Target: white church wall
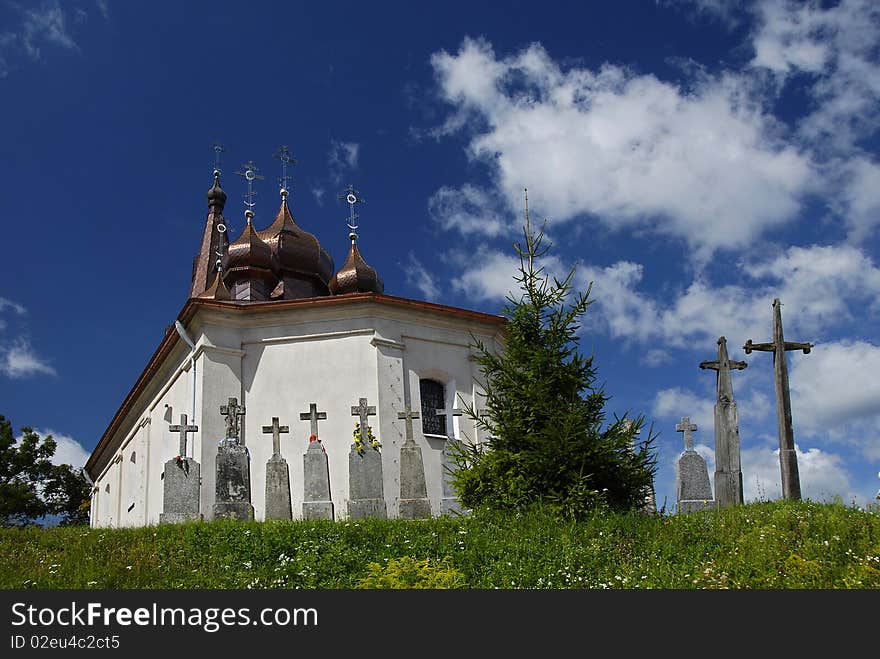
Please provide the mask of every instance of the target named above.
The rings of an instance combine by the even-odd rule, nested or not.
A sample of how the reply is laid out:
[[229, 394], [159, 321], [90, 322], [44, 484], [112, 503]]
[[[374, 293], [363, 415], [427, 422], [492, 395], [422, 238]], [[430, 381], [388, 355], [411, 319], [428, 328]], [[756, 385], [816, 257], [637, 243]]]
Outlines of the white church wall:
[[[294, 517], [301, 517], [303, 497], [303, 456], [309, 445], [310, 421], [300, 419], [300, 414], [309, 411], [310, 403], [316, 403], [318, 411], [326, 412], [327, 419], [318, 422], [319, 437], [327, 453], [330, 475], [331, 496], [339, 513], [348, 494], [348, 456], [355, 418], [351, 416], [351, 406], [357, 405], [359, 397], [367, 397], [371, 402], [377, 399], [374, 349], [369, 343], [373, 333], [371, 329], [344, 331], [314, 332], [315, 327], [283, 326], [284, 338], [264, 338], [246, 342], [243, 372], [246, 407], [245, 439], [251, 458], [252, 501], [257, 519], [264, 519], [266, 463], [272, 455], [272, 435], [262, 433], [262, 427], [271, 425], [273, 415], [279, 417], [279, 423], [289, 427], [290, 433], [281, 435], [281, 452], [288, 464], [290, 475], [292, 512]], [[300, 337], [295, 335], [294, 330], [306, 330]]]

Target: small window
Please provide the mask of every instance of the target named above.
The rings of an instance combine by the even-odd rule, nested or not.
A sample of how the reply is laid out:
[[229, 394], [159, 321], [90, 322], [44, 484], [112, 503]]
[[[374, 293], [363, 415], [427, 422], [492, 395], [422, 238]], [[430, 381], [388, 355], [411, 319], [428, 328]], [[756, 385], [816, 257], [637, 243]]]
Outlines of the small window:
[[136, 453], [137, 452], [133, 451], [130, 456], [130, 462], [132, 463], [136, 463]]
[[445, 414], [436, 415], [436, 410], [442, 410], [446, 408], [445, 386], [437, 381], [423, 378], [420, 382], [421, 414], [423, 434], [447, 435]]
[[105, 487], [105, 492], [108, 493], [110, 492], [110, 485], [108, 482]]

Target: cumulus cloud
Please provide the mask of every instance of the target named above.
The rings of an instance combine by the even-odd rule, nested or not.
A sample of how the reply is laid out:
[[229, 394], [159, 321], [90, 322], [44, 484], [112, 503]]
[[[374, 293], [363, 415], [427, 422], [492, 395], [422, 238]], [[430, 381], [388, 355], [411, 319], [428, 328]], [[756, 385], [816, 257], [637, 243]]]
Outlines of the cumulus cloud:
[[[708, 437], [709, 443], [714, 444], [714, 399], [706, 396], [700, 396], [688, 389], [679, 387], [658, 390], [653, 403], [652, 413], [656, 416], [673, 420], [678, 424], [682, 417], [688, 417], [691, 423], [697, 425], [699, 434], [694, 434], [695, 444], [702, 438]], [[682, 440], [678, 442], [679, 450], [684, 450], [684, 444]]]
[[[837, 495], [847, 503], [854, 501], [860, 504], [865, 504], [864, 497], [856, 493], [852, 487], [850, 475], [844, 466], [845, 462], [840, 455], [815, 448], [810, 448], [805, 451], [796, 444], [796, 450], [802, 498], [817, 501], [832, 501]], [[744, 497], [744, 501], [771, 500], [781, 498], [781, 476], [778, 449], [754, 448], [741, 451]]]
[[494, 237], [510, 233], [512, 226], [510, 221], [506, 221], [498, 211], [502, 205], [488, 193], [470, 184], [466, 184], [458, 188], [443, 186], [432, 195], [428, 202], [429, 215], [443, 230], [457, 230], [464, 235], [473, 234], [482, 234], [489, 237]]
[[486, 40], [466, 39], [457, 53], [437, 52], [431, 57], [442, 97], [454, 110], [439, 132], [469, 131], [468, 155], [488, 165], [501, 198], [518, 201], [522, 188], [529, 187], [535, 208], [559, 221], [593, 217], [613, 228], [644, 227], [685, 241], [705, 257], [717, 248], [744, 245], [768, 227], [782, 225], [798, 214], [801, 196], [810, 188], [813, 170], [809, 157], [787, 141], [781, 127], [754, 99], [747, 77], [730, 74], [697, 80], [690, 90], [610, 64], [596, 70], [560, 67], [538, 43], [509, 58], [498, 58]]
[[50, 429], [38, 431], [41, 436], [52, 435], [57, 444], [56, 451], [50, 462], [57, 465], [67, 464], [76, 469], [82, 468], [90, 455], [90, 451], [88, 451], [76, 440], [70, 436], [62, 434]]

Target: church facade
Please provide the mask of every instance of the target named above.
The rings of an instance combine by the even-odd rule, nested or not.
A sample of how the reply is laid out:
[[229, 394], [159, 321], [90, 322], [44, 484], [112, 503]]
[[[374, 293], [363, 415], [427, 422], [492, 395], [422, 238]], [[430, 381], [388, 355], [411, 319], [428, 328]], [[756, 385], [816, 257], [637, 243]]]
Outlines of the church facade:
[[[192, 484], [200, 519], [213, 520], [218, 502], [218, 447], [233, 439], [247, 455], [246, 484], [254, 520], [267, 519], [267, 499], [278, 495], [275, 479], [267, 486], [267, 463], [273, 459], [273, 442], [288, 465], [291, 518], [302, 518], [308, 488], [305, 455], [313, 441], [319, 443], [325, 458], [334, 519], [348, 517], [353, 433], [360, 418], [367, 418], [378, 448], [381, 465], [378, 487], [388, 518], [401, 514], [401, 461], [409, 420], [412, 439], [420, 450], [427, 504], [432, 515], [444, 513], [444, 450], [451, 438], [477, 442], [484, 440], [473, 419], [452, 413], [464, 403], [481, 403], [473, 338], [498, 351], [503, 344], [504, 317], [385, 294], [380, 275], [362, 259], [353, 226], [348, 259], [338, 271], [316, 237], [302, 229], [292, 217], [284, 188], [275, 221], [263, 231], [254, 228], [250, 208], [242, 235], [229, 243], [223, 214], [226, 199], [216, 170], [200, 252], [195, 260], [189, 299], [106, 429], [85, 467], [94, 484], [90, 524], [96, 528], [159, 524], [167, 510], [169, 465], [197, 464], [197, 481]], [[230, 403], [244, 408], [234, 434], [220, 410]], [[369, 417], [357, 417], [354, 409], [364, 398], [373, 411]], [[182, 436], [170, 429], [175, 423], [199, 428]], [[275, 417], [288, 431], [274, 437], [269, 431]], [[420, 414], [416, 421], [404, 418], [409, 411]]]

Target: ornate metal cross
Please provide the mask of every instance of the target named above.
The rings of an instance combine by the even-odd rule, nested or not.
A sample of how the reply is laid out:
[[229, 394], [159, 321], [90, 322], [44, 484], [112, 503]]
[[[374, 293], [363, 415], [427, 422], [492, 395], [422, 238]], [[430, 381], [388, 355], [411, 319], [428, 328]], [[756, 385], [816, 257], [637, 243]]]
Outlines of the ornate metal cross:
[[273, 457], [280, 457], [280, 434], [289, 432], [289, 426], [279, 426], [279, 417], [272, 417], [272, 426], [262, 426], [262, 433], [267, 434], [272, 433], [273, 445]]
[[406, 437], [406, 443], [413, 442], [413, 428], [412, 421], [419, 418], [419, 413], [413, 411], [407, 406], [404, 411], [398, 412], [398, 419], [405, 419]]
[[186, 455], [187, 434], [190, 432], [198, 432], [198, 426], [194, 425], [187, 425], [187, 414], [180, 414], [180, 424], [169, 425], [169, 432], [178, 432], [180, 435], [179, 456], [185, 459]]
[[296, 164], [297, 162], [293, 157], [287, 145], [282, 145], [273, 157], [282, 162], [282, 176], [278, 179], [281, 186], [280, 190], [282, 197], [287, 197], [289, 190], [289, 182], [291, 178], [288, 174], [287, 166], [292, 164]]
[[310, 403], [310, 411], [300, 413], [300, 420], [308, 420], [311, 422], [310, 429], [310, 434], [313, 436], [318, 437], [318, 420], [327, 420], [327, 413], [317, 411], [317, 403]]
[[354, 243], [358, 237], [357, 232], [358, 226], [355, 222], [359, 215], [354, 211], [355, 204], [361, 203], [365, 203], [365, 199], [361, 196], [359, 191], [355, 190], [350, 183], [348, 186], [338, 198], [347, 202], [350, 207], [349, 225], [350, 231], [349, 237]]
[[685, 447], [685, 451], [693, 451], [693, 441], [692, 432], [697, 430], [697, 424], [691, 424], [689, 417], [681, 417], [681, 423], [676, 425], [675, 428], [677, 432], [682, 432], [684, 437]]
[[367, 406], [367, 398], [359, 398], [359, 406], [351, 406], [351, 416], [359, 416], [360, 420], [361, 436], [365, 438], [367, 437], [368, 422], [368, 416], [372, 415], [376, 415], [376, 410], [375, 406]]
[[773, 352], [779, 442], [780, 450], [780, 463], [782, 483], [782, 495], [784, 499], [801, 500], [801, 495], [797, 459], [794, 442], [788, 374], [785, 352], [792, 350], [802, 350], [804, 354], [809, 354], [814, 344], [809, 343], [789, 342], [784, 341], [781, 313], [781, 302], [777, 297], [773, 302], [773, 342], [754, 344], [751, 339], [747, 340], [744, 349], [747, 355], [754, 351]]
[[245, 415], [245, 406], [239, 406], [236, 398], [230, 397], [227, 405], [220, 406], [220, 414], [226, 417], [226, 438], [239, 440], [239, 417]]

